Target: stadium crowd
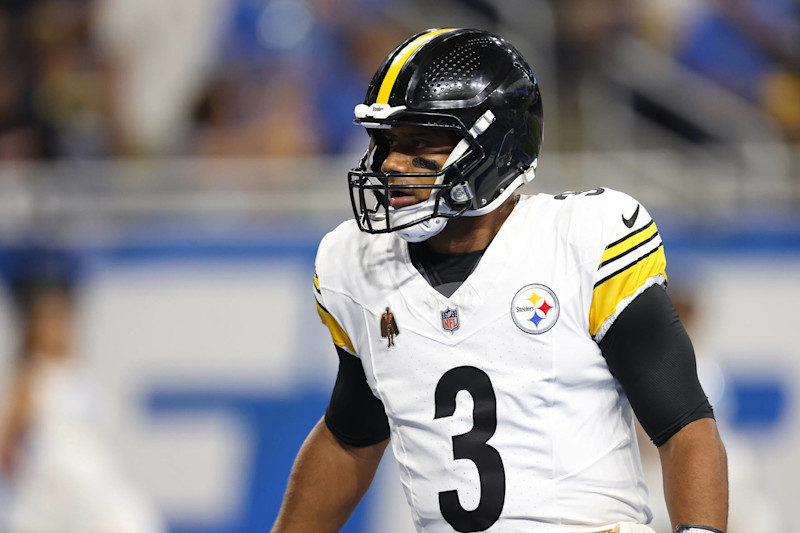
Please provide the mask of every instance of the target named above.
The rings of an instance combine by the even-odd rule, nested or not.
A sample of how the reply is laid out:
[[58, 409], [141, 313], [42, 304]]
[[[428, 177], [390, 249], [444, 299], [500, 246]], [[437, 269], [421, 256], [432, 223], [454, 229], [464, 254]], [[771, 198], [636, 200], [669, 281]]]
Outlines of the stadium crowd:
[[[355, 151], [362, 141], [350, 124], [352, 103], [362, 99], [361, 91], [376, 64], [399, 37], [411, 30], [402, 15], [407, 0], [210, 0], [206, 2], [142, 0], [7, 0], [0, 5], [0, 157], [6, 160], [161, 155], [240, 156], [334, 154]], [[637, 4], [626, 0], [570, 0], [552, 3], [557, 22], [556, 41], [560, 121], [570, 124], [554, 142], [563, 147], [581, 146], [582, 124], [572, 97], [581, 89], [580, 79], [614, 68], [612, 52], [621, 38], [632, 35], [667, 53], [677, 62], [735, 94], [772, 118], [788, 140], [800, 139], [800, 8], [791, 0], [710, 0], [703, 3], [652, 1]], [[473, 10], [488, 26], [497, 22], [497, 10], [483, 0], [453, 1], [454, 9]], [[675, 126], [661, 114], [656, 119]]]

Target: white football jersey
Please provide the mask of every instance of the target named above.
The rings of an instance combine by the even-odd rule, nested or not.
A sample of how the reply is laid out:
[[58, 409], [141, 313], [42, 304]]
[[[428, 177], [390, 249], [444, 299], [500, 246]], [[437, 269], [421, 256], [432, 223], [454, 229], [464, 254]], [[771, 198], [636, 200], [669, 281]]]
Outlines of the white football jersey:
[[[315, 284], [319, 314], [330, 329], [335, 343], [360, 358], [371, 390], [383, 403], [390, 424], [392, 448], [400, 467], [400, 476], [418, 531], [582, 532], [619, 522], [647, 523], [651, 518], [629, 403], [596, 344], [628, 303], [650, 285], [666, 283], [664, 251], [655, 224], [643, 206], [627, 195], [606, 188], [581, 193], [523, 196], [466, 281], [448, 299], [430, 286], [410, 261], [407, 243], [394, 234], [371, 235], [359, 232], [354, 221], [345, 222], [323, 239], [318, 250]], [[387, 337], [386, 320], [393, 321], [397, 333]]]

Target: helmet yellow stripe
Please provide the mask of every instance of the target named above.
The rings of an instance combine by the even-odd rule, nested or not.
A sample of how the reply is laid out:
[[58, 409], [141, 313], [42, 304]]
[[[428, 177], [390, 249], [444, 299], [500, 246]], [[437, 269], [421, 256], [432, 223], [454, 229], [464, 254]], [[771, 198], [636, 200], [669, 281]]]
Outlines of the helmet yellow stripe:
[[379, 104], [388, 104], [388, 100], [401, 69], [416, 50], [438, 35], [447, 32], [452, 31], [456, 28], [447, 28], [443, 29], [433, 30], [422, 35], [415, 39], [396, 55], [389, 68], [382, 82], [376, 101]]

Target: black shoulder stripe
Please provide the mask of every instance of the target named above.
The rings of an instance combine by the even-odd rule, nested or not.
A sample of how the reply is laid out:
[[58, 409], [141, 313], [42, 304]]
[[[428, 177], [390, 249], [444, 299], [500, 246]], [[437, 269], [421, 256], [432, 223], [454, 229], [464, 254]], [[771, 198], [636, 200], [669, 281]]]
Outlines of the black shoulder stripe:
[[618, 270], [595, 283], [594, 288], [596, 288], [600, 285], [624, 271], [634, 266], [663, 247], [663, 242], [655, 248], [635, 261]]
[[651, 237], [634, 246], [623, 252], [603, 262], [599, 265], [598, 270], [604, 266], [632, 252], [656, 238], [660, 234], [656, 231]]
[[618, 240], [608, 245], [605, 249], [609, 249], [621, 243], [639, 233], [647, 229], [655, 223], [651, 218], [651, 221], [646, 225], [632, 232]]

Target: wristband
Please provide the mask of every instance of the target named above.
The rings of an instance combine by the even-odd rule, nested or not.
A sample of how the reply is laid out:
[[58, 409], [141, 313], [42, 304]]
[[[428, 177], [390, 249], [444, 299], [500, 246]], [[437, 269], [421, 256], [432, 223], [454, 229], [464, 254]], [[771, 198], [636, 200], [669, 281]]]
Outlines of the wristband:
[[676, 528], [675, 533], [724, 533], [724, 532], [715, 528], [709, 526], [698, 524], [679, 524]]

